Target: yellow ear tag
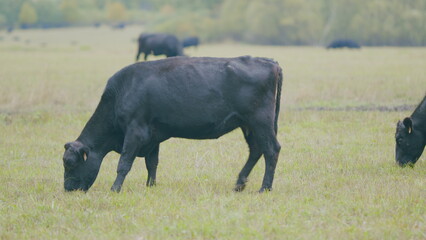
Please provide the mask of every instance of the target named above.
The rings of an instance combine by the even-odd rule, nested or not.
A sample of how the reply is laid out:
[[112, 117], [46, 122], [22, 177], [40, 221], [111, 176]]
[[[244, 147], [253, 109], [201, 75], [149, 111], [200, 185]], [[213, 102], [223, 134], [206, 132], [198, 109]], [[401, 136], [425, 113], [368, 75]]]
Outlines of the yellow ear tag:
[[88, 160], [87, 159], [87, 155], [88, 154], [84, 153], [83, 156], [84, 161]]
[[412, 130], [411, 126], [409, 129], [408, 127], [408, 133], [411, 134]]

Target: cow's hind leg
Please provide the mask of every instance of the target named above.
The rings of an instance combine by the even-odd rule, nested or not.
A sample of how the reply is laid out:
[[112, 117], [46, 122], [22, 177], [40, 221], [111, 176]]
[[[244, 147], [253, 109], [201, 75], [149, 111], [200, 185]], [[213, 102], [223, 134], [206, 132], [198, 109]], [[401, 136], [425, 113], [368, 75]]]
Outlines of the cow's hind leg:
[[273, 122], [270, 120], [272, 117], [265, 115], [261, 115], [259, 118], [254, 118], [250, 125], [250, 131], [252, 131], [253, 137], [265, 159], [265, 171], [263, 180], [262, 185], [259, 192], [262, 192], [272, 190], [272, 185], [274, 177], [276, 165], [281, 147], [278, 141], [277, 141]]
[[252, 132], [246, 128], [242, 128], [242, 129], [244, 136], [249, 148], [249, 155], [248, 159], [246, 163], [239, 174], [234, 191], [239, 192], [244, 190], [248, 177], [248, 176], [258, 161], [262, 154], [262, 152], [259, 146], [259, 145], [254, 137]]
[[276, 138], [275, 132], [272, 127], [266, 131], [262, 130], [258, 132], [261, 133], [256, 136], [257, 141], [261, 147], [264, 155], [265, 161], [265, 172], [261, 188], [260, 188], [259, 192], [269, 191], [272, 190], [272, 185], [279, 154], [281, 147], [279, 143]]
[[120, 192], [123, 183], [126, 176], [130, 170], [140, 148], [142, 146], [148, 141], [149, 136], [149, 132], [147, 128], [134, 127], [130, 127], [127, 131], [124, 141], [123, 147], [118, 165], [117, 172], [117, 176], [115, 181], [111, 188], [112, 191], [116, 192]]
[[157, 145], [145, 158], [146, 167], [148, 172], [148, 177], [147, 179], [146, 186], [150, 187], [155, 185], [156, 183], [156, 174], [158, 163], [159, 145]]

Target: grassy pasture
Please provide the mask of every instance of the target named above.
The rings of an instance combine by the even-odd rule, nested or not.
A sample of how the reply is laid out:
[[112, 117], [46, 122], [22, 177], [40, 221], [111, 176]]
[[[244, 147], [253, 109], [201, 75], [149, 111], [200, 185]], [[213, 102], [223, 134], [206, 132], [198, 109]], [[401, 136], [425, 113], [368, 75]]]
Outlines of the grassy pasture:
[[318, 47], [294, 47], [256, 46], [232, 43], [202, 45], [197, 49], [187, 49], [186, 54], [193, 56], [233, 56], [246, 55], [270, 57], [278, 61], [284, 70], [283, 96], [278, 137], [282, 147], [274, 183], [274, 191], [261, 195], [257, 193], [263, 176], [264, 164], [262, 158], [252, 172], [246, 190], [242, 193], [232, 193], [232, 187], [248, 155], [247, 148], [240, 131], [235, 131], [217, 140], [202, 141], [171, 139], [161, 145], [157, 187], [149, 189], [144, 186], [147, 175], [143, 159], [137, 159], [124, 184], [122, 194], [109, 193], [109, 189], [115, 178], [118, 155], [112, 152], [105, 159], [96, 182], [86, 194], [79, 192], [67, 193], [63, 191], [63, 169], [61, 160], [64, 142], [75, 140], [96, 106], [108, 77], [121, 68], [133, 62], [136, 54], [136, 37], [143, 30], [134, 26], [121, 31], [103, 27], [96, 29], [34, 30], [0, 34], [0, 239], [426, 239], [426, 157], [422, 156], [415, 167], [402, 169], [394, 164], [394, 134], [396, 121], [410, 114], [411, 110], [403, 112], [355, 111], [325, 111], [303, 110], [319, 107], [335, 108], [365, 106], [385, 106], [416, 105], [426, 92], [426, 48], [364, 48], [360, 51], [342, 50], [329, 51]]

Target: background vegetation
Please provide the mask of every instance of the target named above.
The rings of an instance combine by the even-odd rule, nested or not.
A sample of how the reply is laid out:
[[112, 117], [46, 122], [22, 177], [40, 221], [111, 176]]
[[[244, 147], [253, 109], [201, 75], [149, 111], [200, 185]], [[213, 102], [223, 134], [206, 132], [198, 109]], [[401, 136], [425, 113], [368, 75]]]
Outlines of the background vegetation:
[[104, 23], [122, 27], [126, 24], [137, 24], [144, 25], [147, 31], [157, 31], [174, 33], [181, 37], [193, 35], [199, 35], [203, 41], [220, 41], [229, 40], [260, 44], [289, 45], [324, 45], [337, 38], [351, 38], [364, 45], [387, 45], [420, 46], [426, 46], [426, 0], [375, 0], [367, 1], [345, 0], [189, 0], [37, 0], [1, 0], [0, 5], [0, 26], [7, 27], [41, 27], [45, 28], [75, 25], [97, 25]]
[[[63, 189], [63, 168], [61, 159], [64, 143], [75, 139], [95, 109], [108, 78], [121, 68], [133, 62], [137, 46], [134, 38], [144, 29], [135, 25], [119, 31], [103, 26], [97, 28], [74, 28], [47, 30], [35, 29], [0, 32], [0, 239], [255, 239], [426, 239], [426, 157], [422, 156], [414, 168], [399, 168], [394, 161], [394, 134], [396, 121], [408, 115], [425, 94], [426, 48], [365, 47], [361, 50], [327, 50], [315, 47], [264, 46], [228, 43], [202, 45], [197, 49], [185, 49], [187, 55], [226, 57], [245, 55], [269, 57], [278, 61], [284, 70], [284, 81], [278, 138], [282, 146], [273, 191], [266, 194], [257, 194], [264, 171], [264, 163], [261, 159], [250, 176], [246, 191], [238, 194], [231, 192], [237, 176], [247, 158], [248, 150], [239, 130], [217, 140], [203, 141], [172, 139], [161, 145], [157, 187], [149, 189], [144, 186], [147, 175], [143, 159], [137, 159], [125, 182], [121, 194], [110, 193], [109, 189], [115, 178], [118, 155], [111, 152], [104, 161], [98, 179], [87, 194], [80, 192], [65, 193]], [[409, 106], [404, 112], [379, 112], [377, 106]], [[369, 111], [339, 111], [344, 107], [363, 107]], [[330, 111], [316, 111], [325, 106]]]

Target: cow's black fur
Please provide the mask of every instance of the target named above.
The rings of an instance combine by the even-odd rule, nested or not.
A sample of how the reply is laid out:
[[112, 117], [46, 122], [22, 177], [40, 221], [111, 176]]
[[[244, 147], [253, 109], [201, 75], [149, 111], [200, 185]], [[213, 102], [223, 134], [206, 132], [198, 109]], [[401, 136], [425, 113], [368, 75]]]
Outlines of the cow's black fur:
[[396, 129], [395, 139], [396, 141], [396, 161], [400, 166], [404, 166], [408, 165], [413, 166], [417, 161], [423, 152], [426, 144], [426, 95], [414, 111], [410, 117], [406, 117], [402, 122], [398, 121]]
[[353, 40], [347, 39], [337, 39], [339, 40], [335, 40], [328, 45], [327, 48], [354, 48], [358, 49], [362, 47], [359, 44]]
[[158, 34], [145, 33], [140, 35], [138, 39], [138, 50], [136, 58], [137, 62], [141, 53], [144, 53], [144, 60], [146, 61], [149, 54], [158, 55], [166, 55], [166, 57], [183, 56], [183, 48], [181, 43], [174, 35], [158, 33]]
[[239, 174], [235, 190], [243, 191], [249, 174], [260, 157], [264, 154], [266, 165], [261, 191], [271, 189], [279, 152], [281, 147], [276, 138], [282, 81], [282, 72], [278, 63], [269, 59], [245, 56], [236, 58], [199, 58], [177, 57], [149, 62], [136, 63], [121, 70], [109, 79], [98, 106], [76, 141], [66, 144], [63, 160], [65, 169], [64, 186], [67, 191], [80, 189], [87, 191], [95, 180], [104, 156], [112, 150], [121, 154], [117, 171], [117, 177], [112, 187], [112, 191], [119, 191], [127, 174], [130, 170], [135, 157], [145, 157], [148, 174], [147, 186], [155, 185], [159, 148], [160, 143], [172, 137], [195, 139], [214, 139], [240, 127], [249, 146], [250, 153], [247, 162]]
[[189, 37], [182, 40], [182, 45], [184, 48], [192, 46], [196, 47], [198, 46], [200, 42], [198, 37]]

